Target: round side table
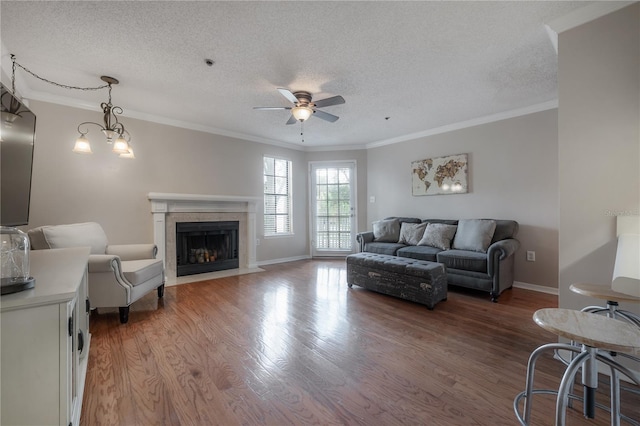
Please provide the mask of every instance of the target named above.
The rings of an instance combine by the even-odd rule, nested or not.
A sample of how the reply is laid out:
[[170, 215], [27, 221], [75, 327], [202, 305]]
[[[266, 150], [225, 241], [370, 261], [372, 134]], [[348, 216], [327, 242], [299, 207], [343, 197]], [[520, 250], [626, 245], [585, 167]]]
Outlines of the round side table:
[[[539, 393], [550, 393], [557, 394], [556, 409], [556, 426], [564, 426], [566, 421], [566, 412], [570, 391], [579, 368], [582, 368], [582, 383], [584, 387], [583, 407], [585, 417], [592, 419], [595, 415], [595, 392], [598, 384], [597, 360], [609, 366], [611, 370], [611, 419], [612, 425], [620, 425], [620, 396], [614, 385], [619, 382], [618, 373], [623, 373], [640, 387], [640, 376], [611, 357], [608, 352], [619, 352], [636, 356], [640, 356], [640, 328], [626, 322], [604, 316], [568, 309], [548, 308], [536, 311], [533, 317], [535, 323], [547, 331], [581, 344], [581, 348], [573, 344], [559, 343], [552, 343], [541, 346], [532, 352], [527, 367], [526, 389], [515, 397], [514, 404], [515, 414], [522, 425], [528, 425], [531, 417], [531, 400], [533, 395]], [[534, 390], [533, 385], [536, 360], [543, 352], [550, 351], [566, 350], [578, 353], [567, 366], [558, 391], [544, 390]], [[521, 415], [518, 409], [519, 401], [524, 398], [524, 409]]]

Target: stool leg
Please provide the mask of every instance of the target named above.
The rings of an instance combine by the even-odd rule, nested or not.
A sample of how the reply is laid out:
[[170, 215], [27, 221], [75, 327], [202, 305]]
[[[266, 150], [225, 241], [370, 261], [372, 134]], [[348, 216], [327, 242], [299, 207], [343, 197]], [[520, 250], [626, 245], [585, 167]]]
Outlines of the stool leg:
[[610, 396], [611, 400], [611, 426], [620, 426], [621, 413], [620, 410], [620, 385], [618, 373], [616, 369], [610, 366], [611, 372], [610, 382], [611, 392]]
[[596, 348], [583, 345], [585, 351], [589, 353], [589, 357], [585, 361], [582, 367], [582, 380], [584, 392], [584, 398], [583, 411], [585, 418], [593, 419], [595, 416], [595, 395], [598, 384], [598, 372], [597, 363], [595, 357], [597, 350]]
[[566, 370], [562, 378], [558, 393], [556, 407], [556, 426], [565, 426], [566, 422], [566, 409], [568, 401], [568, 395], [578, 369], [582, 364], [586, 358], [590, 357], [591, 355], [587, 350], [577, 355], [569, 365]]
[[530, 424], [534, 379], [535, 365], [537, 360], [542, 353], [549, 350], [568, 349], [569, 345], [562, 343], [552, 343], [543, 345], [534, 350], [531, 354], [528, 361], [527, 370], [526, 385], [524, 395], [524, 405], [522, 423], [526, 425]]
[[634, 314], [633, 313], [622, 310], [617, 310], [616, 313], [618, 317], [622, 317], [623, 318], [629, 322], [636, 325], [636, 326], [640, 327], [640, 317], [638, 317]]

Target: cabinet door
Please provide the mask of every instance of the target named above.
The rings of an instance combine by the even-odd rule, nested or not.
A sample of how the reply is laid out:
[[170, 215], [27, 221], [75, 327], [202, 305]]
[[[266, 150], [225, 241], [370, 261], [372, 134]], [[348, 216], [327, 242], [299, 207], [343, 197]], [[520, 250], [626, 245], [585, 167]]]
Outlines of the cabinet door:
[[67, 352], [64, 348], [71, 342], [65, 329], [66, 321], [60, 319], [60, 305], [54, 304], [4, 312], [1, 318], [1, 372], [2, 376], [1, 384], [2, 398], [0, 424], [6, 425], [45, 425], [58, 424], [62, 416], [60, 396], [57, 391], [60, 387], [60, 363], [61, 355]]

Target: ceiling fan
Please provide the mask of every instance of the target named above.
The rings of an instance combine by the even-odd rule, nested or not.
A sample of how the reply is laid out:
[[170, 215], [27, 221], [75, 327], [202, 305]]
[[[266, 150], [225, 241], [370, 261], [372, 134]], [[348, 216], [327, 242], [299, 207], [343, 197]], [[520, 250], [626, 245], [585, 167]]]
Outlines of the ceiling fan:
[[346, 100], [341, 96], [335, 96], [312, 102], [312, 96], [309, 92], [301, 91], [291, 92], [289, 89], [280, 88], [276, 89], [286, 98], [295, 105], [294, 106], [284, 107], [254, 107], [254, 109], [261, 110], [291, 110], [292, 115], [286, 123], [288, 126], [299, 121], [303, 122], [312, 116], [315, 116], [326, 121], [333, 122], [337, 121], [340, 117], [317, 109], [329, 106], [344, 104]]

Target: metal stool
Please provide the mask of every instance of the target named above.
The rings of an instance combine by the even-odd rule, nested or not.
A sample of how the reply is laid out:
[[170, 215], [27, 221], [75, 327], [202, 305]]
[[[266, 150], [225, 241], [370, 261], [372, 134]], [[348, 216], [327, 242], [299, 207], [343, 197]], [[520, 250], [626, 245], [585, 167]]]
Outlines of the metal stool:
[[[597, 360], [611, 367], [611, 424], [615, 426], [620, 424], [621, 415], [620, 410], [619, 371], [640, 386], [640, 376], [614, 360], [608, 352], [626, 353], [635, 356], [640, 355], [640, 328], [619, 320], [576, 310], [549, 308], [538, 310], [532, 318], [538, 325], [546, 330], [581, 344], [581, 348], [573, 344], [555, 343], [543, 345], [532, 352], [527, 367], [526, 389], [517, 395], [514, 401], [514, 411], [521, 425], [530, 425], [532, 396], [536, 394], [557, 394], [556, 409], [556, 426], [564, 426], [566, 421], [566, 411], [571, 389], [574, 383], [578, 369], [582, 367], [582, 381], [584, 388], [583, 406], [585, 418], [595, 418], [595, 394], [598, 384]], [[565, 350], [579, 353], [570, 362], [563, 376], [558, 391], [533, 388], [535, 364], [539, 356], [546, 351], [556, 351]], [[519, 401], [524, 398], [524, 409], [521, 415], [518, 409]]]
[[582, 309], [583, 312], [596, 313], [605, 313], [608, 317], [627, 321], [640, 327], [640, 316], [628, 311], [622, 310], [618, 308], [619, 302], [626, 301], [640, 303], [640, 298], [628, 294], [617, 292], [608, 287], [600, 285], [585, 283], [579, 283], [570, 285], [570, 290], [574, 292], [586, 296], [606, 300], [606, 307], [596, 306], [588, 306]]

